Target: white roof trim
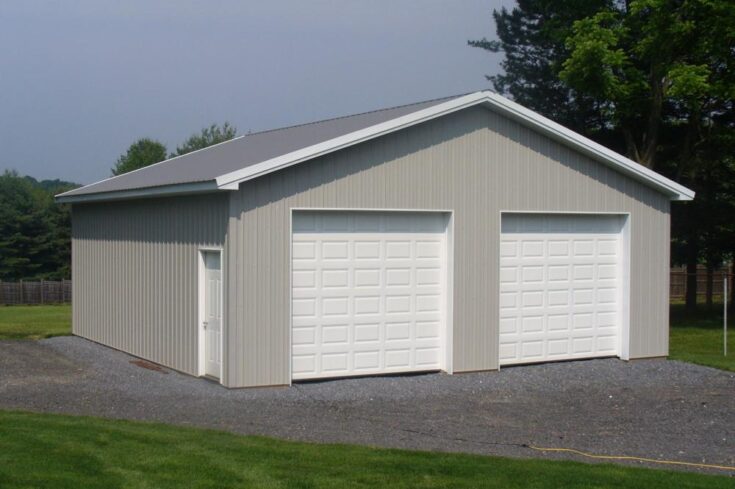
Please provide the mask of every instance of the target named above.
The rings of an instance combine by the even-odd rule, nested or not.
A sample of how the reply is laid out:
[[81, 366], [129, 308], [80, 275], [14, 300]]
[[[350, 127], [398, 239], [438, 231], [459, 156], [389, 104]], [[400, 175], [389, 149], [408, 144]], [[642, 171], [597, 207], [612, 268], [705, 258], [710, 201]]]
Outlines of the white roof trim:
[[236, 190], [240, 183], [302, 162], [329, 153], [469, 107], [482, 104], [486, 105], [491, 109], [508, 116], [527, 126], [531, 127], [620, 171], [671, 196], [672, 200], [692, 200], [695, 193], [687, 188], [609, 149], [501, 96], [489, 91], [481, 91], [464, 96], [379, 124], [311, 146], [217, 177], [217, 185], [219, 189]]
[[266, 174], [409, 127], [473, 106], [482, 105], [541, 133], [670, 196], [672, 200], [689, 201], [696, 195], [693, 191], [623, 156], [522, 106], [495, 93], [488, 91], [480, 91], [453, 99], [418, 111], [304, 148], [220, 176], [206, 182], [174, 184], [155, 187], [75, 195], [60, 194], [56, 197], [58, 202], [82, 202], [203, 192], [218, 190], [237, 190], [240, 183], [251, 180]]

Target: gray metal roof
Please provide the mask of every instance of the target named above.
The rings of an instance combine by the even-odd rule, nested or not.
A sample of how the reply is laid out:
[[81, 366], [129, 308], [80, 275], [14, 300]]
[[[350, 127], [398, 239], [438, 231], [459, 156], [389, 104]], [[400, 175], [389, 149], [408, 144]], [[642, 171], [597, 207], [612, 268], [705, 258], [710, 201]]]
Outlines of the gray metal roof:
[[403, 116], [413, 113], [462, 96], [462, 94], [448, 97], [299, 125], [249, 134], [211, 147], [168, 160], [131, 172], [95, 183], [64, 193], [64, 197], [122, 191], [155, 187], [213, 181], [219, 176], [257, 164], [279, 156]]

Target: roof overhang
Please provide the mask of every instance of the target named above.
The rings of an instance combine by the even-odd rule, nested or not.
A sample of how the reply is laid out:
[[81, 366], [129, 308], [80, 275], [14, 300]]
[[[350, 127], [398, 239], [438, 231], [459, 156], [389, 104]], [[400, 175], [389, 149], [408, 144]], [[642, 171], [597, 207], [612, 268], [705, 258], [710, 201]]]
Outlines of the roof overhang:
[[190, 183], [95, 194], [84, 194], [73, 196], [57, 195], [58, 202], [82, 202], [189, 193], [208, 192], [216, 190], [238, 190], [240, 183], [331, 153], [437, 118], [474, 106], [483, 106], [539, 132], [669, 196], [671, 200], [688, 201], [694, 198], [695, 192], [627, 158], [512, 101], [490, 91], [481, 91], [456, 98], [415, 112], [310, 146], [219, 176], [212, 182]]
[[162, 197], [213, 192], [220, 190], [214, 180], [209, 181], [168, 185], [116, 191], [73, 195], [66, 195], [63, 193], [55, 196], [56, 201], [60, 203], [78, 203], [122, 200], [153, 197]]

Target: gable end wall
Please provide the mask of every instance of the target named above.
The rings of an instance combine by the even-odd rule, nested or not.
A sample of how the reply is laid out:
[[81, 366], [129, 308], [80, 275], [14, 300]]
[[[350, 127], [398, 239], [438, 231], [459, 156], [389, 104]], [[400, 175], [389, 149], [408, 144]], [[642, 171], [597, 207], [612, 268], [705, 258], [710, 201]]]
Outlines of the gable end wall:
[[665, 356], [668, 352], [669, 199], [664, 195], [554, 141], [482, 107], [475, 107], [373, 140], [242, 184], [238, 191], [230, 193], [227, 240], [226, 353], [225, 384], [232, 387], [289, 384], [290, 359], [290, 217], [292, 208], [431, 209], [454, 211], [453, 367], [455, 372], [498, 369], [498, 258], [500, 211], [622, 212], [631, 214], [630, 358]]

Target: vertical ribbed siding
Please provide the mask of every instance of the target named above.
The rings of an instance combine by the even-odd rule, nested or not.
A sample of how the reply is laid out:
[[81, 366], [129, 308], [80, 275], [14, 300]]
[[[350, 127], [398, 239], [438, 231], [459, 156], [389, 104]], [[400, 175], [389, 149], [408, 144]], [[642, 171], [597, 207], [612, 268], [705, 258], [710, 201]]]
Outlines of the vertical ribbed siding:
[[669, 198], [580, 154], [483, 108], [472, 108], [245, 183], [231, 195], [229, 211], [227, 294], [228, 329], [226, 379], [229, 386], [243, 386], [287, 384], [290, 376], [290, 208], [309, 207], [320, 208], [429, 209], [454, 210], [453, 364], [456, 372], [498, 368], [498, 253], [501, 211], [519, 210], [534, 211], [630, 212], [631, 216], [631, 312], [630, 357], [666, 356], [668, 345], [668, 305]]
[[73, 333], [190, 374], [197, 374], [197, 359], [198, 247], [203, 246], [223, 246], [227, 227], [227, 210], [228, 200], [226, 195], [209, 195], [91, 204], [76, 204], [72, 208]]

